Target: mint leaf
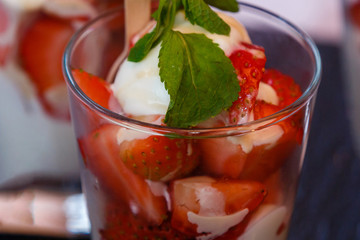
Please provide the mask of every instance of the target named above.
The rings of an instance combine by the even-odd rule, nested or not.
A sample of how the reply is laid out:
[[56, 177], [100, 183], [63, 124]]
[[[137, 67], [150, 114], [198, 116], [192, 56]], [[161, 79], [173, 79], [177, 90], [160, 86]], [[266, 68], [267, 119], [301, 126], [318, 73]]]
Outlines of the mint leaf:
[[[158, 8], [155, 12], [153, 12], [151, 16], [156, 20], [160, 19], [159, 18], [160, 12], [162, 11], [158, 10], [161, 8], [159, 7]], [[172, 1], [172, 4], [175, 4], [176, 9], [179, 9], [182, 5], [181, 0], [172, 0], [170, 2]], [[160, 6], [160, 2], [159, 5]]]
[[135, 62], [139, 62], [146, 57], [146, 56], [149, 52], [154, 46], [155, 41], [157, 37], [156, 38], [156, 34], [155, 30], [145, 35], [138, 41], [137, 41], [135, 45], [131, 50], [128, 57], [128, 60], [131, 61]]
[[239, 7], [237, 1], [235, 0], [204, 0], [206, 3], [212, 6], [225, 11], [236, 12], [240, 11], [239, 10]]
[[211, 33], [215, 33], [223, 35], [229, 35], [230, 31], [230, 27], [203, 1], [205, 0], [182, 0], [185, 10], [186, 16], [192, 24], [196, 24], [206, 29]]
[[130, 51], [128, 58], [129, 61], [136, 62], [140, 62], [150, 51], [154, 47], [160, 42], [165, 32], [172, 28], [174, 21], [176, 13], [180, 5], [180, 0], [160, 0], [158, 9], [154, 15], [155, 19], [157, 23], [153, 31], [145, 35], [140, 39]]
[[232, 105], [232, 102], [238, 99], [239, 85], [235, 71], [230, 60], [219, 47], [203, 34], [183, 34], [179, 32], [170, 30], [164, 36], [159, 55], [159, 64], [161, 81], [163, 81], [170, 96], [170, 103], [165, 118], [165, 122], [169, 126], [183, 128], [195, 126], [201, 122], [220, 113], [224, 109]]

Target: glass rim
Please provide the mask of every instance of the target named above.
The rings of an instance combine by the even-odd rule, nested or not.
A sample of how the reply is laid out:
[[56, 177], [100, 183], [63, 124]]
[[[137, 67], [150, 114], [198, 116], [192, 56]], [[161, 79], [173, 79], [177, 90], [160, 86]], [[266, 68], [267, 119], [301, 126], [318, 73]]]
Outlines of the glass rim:
[[279, 122], [285, 119], [302, 107], [314, 96], [321, 81], [322, 67], [321, 59], [319, 51], [315, 43], [308, 34], [298, 27], [282, 17], [270, 11], [251, 4], [238, 2], [241, 12], [243, 8], [264, 14], [283, 23], [300, 36], [303, 41], [310, 49], [315, 62], [314, 74], [310, 83], [300, 97], [294, 102], [286, 107], [275, 113], [260, 119], [239, 124], [212, 128], [201, 128], [197, 127], [191, 128], [179, 128], [166, 126], [145, 122], [127, 117], [103, 107], [96, 103], [83, 92], [76, 82], [72, 74], [70, 65], [73, 49], [76, 47], [77, 43], [88, 30], [101, 19], [105, 18], [117, 13], [121, 7], [103, 13], [87, 23], [74, 34], [68, 43], [64, 52], [62, 63], [63, 73], [69, 89], [84, 103], [92, 110], [103, 116], [112, 122], [135, 130], [144, 129], [149, 129], [161, 133], [174, 133], [183, 136], [200, 136], [204, 135], [221, 136], [225, 136], [236, 135], [261, 129]]

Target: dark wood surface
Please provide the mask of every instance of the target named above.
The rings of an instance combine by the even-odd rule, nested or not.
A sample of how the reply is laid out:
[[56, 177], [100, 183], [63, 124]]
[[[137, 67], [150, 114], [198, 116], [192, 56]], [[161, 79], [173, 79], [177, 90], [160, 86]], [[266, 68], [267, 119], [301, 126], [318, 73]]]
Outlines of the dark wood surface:
[[[350, 137], [351, 131], [346, 107], [344, 85], [345, 80], [341, 72], [341, 53], [339, 47], [318, 44], [323, 62], [323, 75], [316, 103], [315, 112], [312, 123], [309, 142], [298, 191], [296, 203], [288, 240], [360, 240], [360, 158], [355, 154], [353, 143]], [[37, 239], [42, 240], [61, 239], [33, 236], [6, 235], [2, 234], [0, 239], [13, 240], [23, 239], [28, 240]], [[91, 239], [87, 236], [71, 239]]]
[[347, 113], [344, 84], [345, 80], [341, 71], [341, 52], [338, 47], [318, 45], [323, 62], [323, 75], [317, 98], [307, 151], [299, 187], [289, 240], [304, 240], [308, 239], [321, 240], [360, 240], [360, 157], [355, 155], [353, 142], [350, 137], [352, 133]]

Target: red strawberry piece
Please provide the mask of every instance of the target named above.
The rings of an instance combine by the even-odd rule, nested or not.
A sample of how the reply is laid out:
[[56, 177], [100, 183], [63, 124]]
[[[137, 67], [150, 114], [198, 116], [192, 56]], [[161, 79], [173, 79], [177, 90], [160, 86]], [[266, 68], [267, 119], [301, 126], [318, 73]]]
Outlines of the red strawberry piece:
[[[273, 146], [263, 145], [254, 146], [251, 152], [247, 156], [248, 160], [246, 161], [241, 174], [240, 177], [244, 179], [250, 179], [263, 181], [271, 174], [278, 170], [284, 163], [289, 156], [294, 152], [295, 148], [298, 144], [298, 135], [302, 130], [300, 118], [296, 117], [290, 117], [287, 119], [283, 120], [279, 123], [270, 127], [277, 131], [281, 131], [282, 135], [278, 138]], [[268, 116], [281, 110], [281, 107], [266, 103], [262, 101], [258, 101], [255, 105], [254, 112], [254, 116], [255, 120]]]
[[302, 94], [301, 87], [297, 84], [296, 84], [293, 78], [280, 72], [280, 71], [273, 69], [267, 69], [264, 74], [263, 77], [262, 82], [266, 83], [273, 87], [277, 94], [279, 98], [279, 103], [278, 105], [281, 109], [291, 104], [299, 98]]
[[23, 67], [28, 74], [35, 85], [39, 96], [43, 104], [44, 108], [50, 115], [60, 119], [69, 119], [69, 115], [66, 91], [66, 87], [62, 72], [62, 57], [65, 47], [75, 30], [72, 26], [71, 22], [49, 17], [44, 15], [42, 15], [33, 22], [22, 37], [19, 48]]
[[109, 108], [109, 103], [111, 95], [112, 97], [112, 92], [108, 83], [103, 80], [103, 79], [88, 73], [82, 70], [76, 69], [72, 71], [73, 76], [76, 82], [79, 86], [82, 91], [92, 100], [105, 108]]
[[107, 199], [113, 199], [125, 205], [130, 209], [138, 209], [133, 214], [153, 225], [160, 225], [167, 216], [167, 204], [165, 196], [153, 193], [152, 187], [154, 183], [147, 181], [141, 177], [133, 173], [129, 168], [125, 166], [119, 155], [120, 150], [117, 140], [120, 127], [113, 125], [104, 125], [87, 136], [78, 140], [84, 160], [85, 167], [89, 169], [100, 184]]
[[239, 177], [244, 167], [247, 158], [247, 154], [243, 150], [241, 144], [235, 144], [227, 138], [210, 138], [206, 139], [200, 140], [200, 144], [203, 158], [201, 163], [201, 167], [204, 172], [212, 176], [222, 176], [229, 177], [234, 179]]
[[258, 46], [246, 43], [242, 43], [240, 49], [232, 53], [229, 57], [236, 71], [241, 89], [239, 93], [239, 97], [232, 105], [229, 110], [229, 124], [235, 124], [242, 123], [244, 118], [250, 113], [253, 108], [259, 88], [259, 84], [263, 74], [266, 61], [265, 53], [263, 48]]
[[[259, 180], [264, 180], [272, 173], [279, 169], [294, 150], [297, 145], [302, 143], [303, 130], [302, 123], [302, 112], [299, 112], [275, 125], [271, 127], [278, 132], [278, 139], [274, 139], [274, 143], [256, 143], [250, 150], [246, 150], [246, 139], [237, 143], [236, 138], [221, 138], [205, 139], [200, 142], [203, 158], [202, 166], [205, 173], [215, 176], [224, 176], [232, 178], [237, 178]], [[292, 103], [302, 95], [300, 86], [296, 84], [292, 78], [276, 70], [265, 70], [262, 81], [273, 87], [279, 99], [279, 104], [278, 106], [262, 101], [255, 101], [252, 111], [255, 120], [266, 117], [279, 111], [284, 107]], [[258, 132], [262, 134], [259, 138], [264, 139], [268, 138], [270, 140], [271, 134], [267, 136], [262, 132]], [[249, 141], [257, 140], [252, 137]]]
[[272, 174], [263, 182], [267, 189], [268, 193], [263, 203], [266, 204], [278, 205], [282, 205], [285, 200], [285, 198], [287, 193], [288, 192], [284, 193], [284, 187], [287, 183], [284, 182], [284, 178], [282, 173], [280, 172], [282, 171], [277, 171]]
[[[144, 137], [139, 139], [127, 140], [123, 141], [120, 145], [119, 155], [125, 165], [134, 173], [146, 179], [158, 181], [167, 181], [188, 175], [193, 170], [196, 168], [199, 162], [199, 152], [193, 140], [177, 138], [171, 138], [164, 136], [150, 135], [152, 136], [147, 135]], [[122, 134], [126, 135], [129, 134], [125, 132]], [[128, 136], [124, 136], [125, 139]]]
[[[302, 91], [300, 87], [294, 80], [291, 76], [286, 75], [277, 70], [273, 69], [269, 69], [265, 71], [262, 81], [268, 84], [274, 88], [279, 98], [279, 102], [278, 106], [281, 108], [285, 108], [294, 102], [302, 95]], [[291, 126], [292, 126], [297, 128], [296, 139], [299, 145], [302, 143], [303, 134], [302, 121], [302, 112], [300, 111], [292, 116], [289, 121], [283, 121], [287, 123], [291, 122]], [[264, 113], [258, 118], [270, 115], [270, 113]], [[285, 127], [286, 124], [281, 126]], [[287, 127], [288, 129], [288, 124]]]
[[263, 200], [266, 195], [265, 186], [257, 182], [234, 180], [218, 180], [208, 177], [193, 177], [185, 179], [177, 180], [172, 183], [171, 197], [173, 209], [171, 221], [172, 227], [190, 237], [205, 235], [215, 237], [222, 235], [229, 231], [242, 232], [247, 224], [247, 218], [251, 212], [255, 210]]
[[180, 233], [171, 227], [170, 222], [166, 220], [161, 225], [155, 226], [148, 225], [143, 219], [133, 215], [131, 212], [123, 208], [121, 205], [113, 203], [107, 203], [105, 215], [105, 221], [104, 228], [100, 230], [101, 240], [111, 240], [115, 239], [120, 240], [128, 240], [132, 239], [136, 240], [140, 239], [155, 240], [164, 239], [183, 240], [187, 239], [184, 235]]

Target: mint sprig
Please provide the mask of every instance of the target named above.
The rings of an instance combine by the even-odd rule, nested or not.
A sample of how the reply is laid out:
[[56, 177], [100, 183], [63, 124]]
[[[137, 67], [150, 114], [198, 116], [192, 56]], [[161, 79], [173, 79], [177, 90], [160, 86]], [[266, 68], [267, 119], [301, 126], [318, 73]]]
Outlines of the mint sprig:
[[179, 7], [179, 0], [171, 0], [169, 1], [165, 0], [161, 0], [157, 11], [154, 15], [157, 23], [153, 31], [149, 33], [144, 35], [140, 40], [136, 42], [135, 46], [130, 51], [128, 58], [129, 61], [138, 62], [145, 58], [152, 48], [156, 46], [162, 39], [163, 34], [168, 30], [172, 28], [176, 12]]
[[238, 97], [239, 85], [235, 72], [230, 60], [218, 46], [202, 34], [183, 34], [177, 31], [169, 31], [164, 37], [160, 50], [159, 59], [160, 76], [170, 96], [170, 103], [165, 118], [165, 122], [170, 126], [174, 126], [184, 128], [197, 125], [198, 123], [218, 114], [224, 109], [228, 107]]
[[236, 12], [240, 11], [239, 10], [238, 3], [236, 1], [230, 0], [204, 0], [206, 3], [212, 6], [225, 11]]
[[[180, 9], [184, 8], [186, 16], [192, 24], [196, 24], [204, 28], [210, 32], [225, 35], [230, 34], [230, 27], [205, 3], [209, 1], [213, 6], [217, 6], [210, 0], [160, 0], [158, 9], [153, 15], [157, 23], [153, 31], [147, 34], [134, 45], [128, 57], [128, 61], [138, 62], [142, 60], [149, 52], [154, 47], [161, 42], [161, 46], [159, 57], [160, 78], [164, 85], [170, 96], [170, 103], [165, 118], [165, 123], [169, 126], [183, 128], [193, 127], [205, 120], [218, 114], [223, 110], [229, 107], [238, 97], [238, 93], [240, 89], [235, 71], [230, 60], [225, 55], [222, 49], [203, 34], [184, 34], [172, 30], [175, 18], [176, 12]], [[221, 4], [217, 4], [222, 10], [233, 10], [237, 0], [217, 0], [225, 2]]]
[[192, 24], [196, 24], [206, 29], [211, 33], [215, 33], [223, 35], [229, 35], [230, 31], [229, 25], [222, 20], [203, 0], [183, 0], [184, 9], [185, 9], [186, 16]]

